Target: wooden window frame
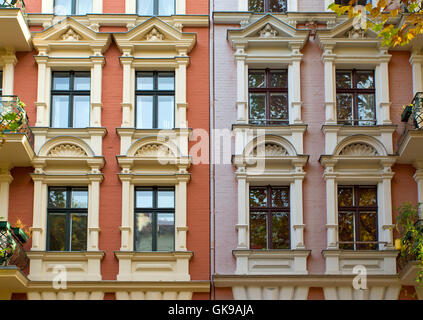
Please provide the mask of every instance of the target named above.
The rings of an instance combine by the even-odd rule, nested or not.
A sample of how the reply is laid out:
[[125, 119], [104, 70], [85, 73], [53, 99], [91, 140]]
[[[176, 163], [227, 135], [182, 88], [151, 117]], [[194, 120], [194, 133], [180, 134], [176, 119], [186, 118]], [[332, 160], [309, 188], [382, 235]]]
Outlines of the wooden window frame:
[[[289, 232], [289, 239], [287, 239], [289, 243], [288, 247], [290, 250], [291, 242], [291, 230], [290, 225], [291, 221], [290, 206], [290, 199], [291, 195], [289, 186], [273, 186], [269, 185], [265, 186], [252, 186], [249, 188], [249, 192], [253, 189], [266, 189], [267, 195], [267, 203], [266, 207], [252, 207], [250, 203], [249, 208], [249, 212], [250, 226], [251, 224], [251, 213], [257, 212], [258, 213], [266, 213], [266, 224], [266, 250], [273, 250], [272, 246], [272, 217], [273, 213], [277, 213], [282, 212], [287, 213], [288, 218]], [[273, 189], [288, 189], [288, 207], [273, 207], [272, 204], [271, 197]], [[251, 245], [251, 231], [250, 233], [250, 247]], [[287, 250], [285, 249], [274, 249], [277, 250]], [[249, 198], [250, 201], [250, 195]]]
[[[379, 241], [378, 223], [379, 219], [378, 214], [378, 196], [377, 198], [378, 191], [378, 187], [374, 185], [338, 185], [338, 192], [337, 196], [339, 197], [339, 188], [353, 188], [353, 206], [349, 206], [341, 207], [338, 201], [338, 217], [343, 212], [354, 212], [354, 244], [353, 242], [354, 249], [343, 249], [346, 250], [355, 250], [353, 251], [362, 250], [377, 250]], [[376, 232], [375, 236], [377, 240], [375, 242], [375, 249], [360, 249], [360, 240], [356, 241], [360, 238], [360, 214], [363, 212], [374, 212], [376, 217], [375, 228]], [[373, 188], [376, 192], [376, 201], [375, 206], [359, 206], [359, 188]], [[341, 241], [338, 242], [341, 244]]]
[[[53, 71], [52, 74], [51, 84], [50, 111], [50, 127], [53, 127], [53, 96], [68, 96], [69, 100], [68, 111], [68, 128], [74, 128], [74, 118], [73, 120], [74, 112], [74, 96], [91, 96], [91, 83], [90, 84], [90, 90], [74, 90], [75, 80], [75, 74], [84, 74], [89, 76], [82, 76], [85, 77], [90, 78], [90, 83], [91, 81], [91, 75], [90, 71]], [[69, 75], [69, 90], [54, 90], [54, 80], [56, 74], [66, 74], [67, 72]], [[88, 128], [90, 124], [91, 110], [91, 100], [89, 103], [89, 111]]]
[[[351, 72], [352, 76], [351, 80], [352, 82], [352, 88], [338, 88], [336, 84], [336, 101], [338, 94], [353, 94], [352, 118], [350, 121], [339, 119], [339, 109], [337, 103], [337, 122], [344, 124], [342, 125], [361, 126], [359, 122], [373, 122], [373, 126], [377, 123], [376, 116], [376, 87], [375, 70], [345, 69], [336, 69], [336, 73], [339, 72]], [[359, 113], [358, 108], [358, 94], [373, 94], [374, 98], [374, 102], [373, 109], [375, 117], [371, 120], [358, 120]], [[364, 89], [358, 88], [356, 87], [357, 81], [357, 72], [371, 72], [373, 76], [373, 84], [374, 88]], [[351, 124], [345, 124], [345, 122], [351, 122]]]
[[[265, 72], [266, 86], [263, 88], [250, 88], [248, 83], [248, 104], [249, 124], [256, 124], [252, 122], [264, 121], [264, 125], [289, 125], [289, 111], [288, 78], [288, 69], [273, 69], [267, 68], [265, 69], [252, 69], [248, 70], [248, 78], [250, 75], [250, 71], [251, 73], [260, 72]], [[287, 103], [288, 115], [287, 119], [270, 119], [270, 97], [272, 93], [286, 93], [287, 97]], [[262, 120], [252, 120], [250, 117], [251, 112], [250, 99], [250, 94], [254, 93], [266, 93], [265, 115], [266, 119]], [[272, 88], [270, 85], [270, 74], [273, 72], [282, 72], [280, 71], [286, 72], [287, 82], [286, 88]], [[249, 81], [246, 82], [249, 83]]]
[[[164, 251], [157, 251], [157, 218], [159, 213], [163, 213], [168, 214], [173, 213], [174, 217], [174, 226], [173, 251], [175, 250], [175, 238], [176, 234], [175, 230], [176, 222], [175, 210], [176, 204], [176, 196], [174, 187], [148, 187], [145, 186], [141, 187], [135, 187], [134, 206], [134, 229], [135, 231], [137, 214], [141, 214], [146, 213], [152, 214], [152, 250], [151, 252], [166, 252]], [[157, 208], [158, 200], [158, 191], [173, 191], [174, 199], [174, 208]], [[137, 207], [137, 199], [136, 195], [137, 191], [153, 191], [153, 208], [147, 208]], [[151, 251], [145, 251], [137, 250], [137, 246], [136, 246], [138, 238], [137, 236], [137, 232], [134, 231], [134, 251], [139, 252], [149, 252]]]
[[[86, 216], [87, 220], [87, 228], [88, 226], [88, 218], [89, 196], [89, 191], [87, 186], [72, 187], [50, 186], [52, 187], [48, 187], [47, 204], [47, 240], [46, 245], [47, 251], [60, 252], [83, 252], [87, 251], [88, 229], [86, 230], [87, 234], [87, 240], [85, 244], [85, 250], [77, 251], [72, 250], [72, 246], [71, 239], [72, 236], [71, 223], [72, 214], [78, 214]], [[49, 218], [51, 214], [57, 214], [66, 215], [65, 234], [65, 250], [61, 251], [56, 251], [50, 250], [50, 229]], [[66, 189], [66, 208], [53, 208], [49, 207], [49, 203], [50, 191], [53, 189]], [[87, 208], [72, 208], [71, 202], [72, 200], [72, 191], [76, 189], [81, 191], [83, 190], [87, 192], [87, 197], [88, 203]]]

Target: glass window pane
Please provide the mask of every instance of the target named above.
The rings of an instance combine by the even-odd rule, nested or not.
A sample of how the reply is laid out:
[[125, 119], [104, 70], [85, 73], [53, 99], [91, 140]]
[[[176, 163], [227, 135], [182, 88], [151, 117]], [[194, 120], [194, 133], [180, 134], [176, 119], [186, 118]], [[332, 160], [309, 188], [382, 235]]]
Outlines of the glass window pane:
[[54, 11], [55, 15], [71, 15], [72, 13], [72, 0], [55, 0], [54, 3]]
[[250, 201], [250, 207], [266, 207], [267, 205], [267, 189], [263, 188], [251, 188], [250, 191], [250, 197], [249, 195]]
[[282, 212], [278, 213], [274, 213], [272, 216], [272, 249], [290, 249], [290, 229], [289, 214], [286, 212]]
[[[288, 119], [288, 107], [287, 94], [285, 93], [274, 93], [270, 94], [270, 119], [275, 123], [282, 123], [287, 121]], [[281, 120], [279, 121], [274, 121], [276, 120]]]
[[[357, 94], [358, 112], [358, 119], [361, 120], [359, 123], [361, 125], [372, 125], [376, 122], [374, 122], [375, 118], [375, 103], [374, 94], [359, 94], [358, 96]], [[363, 121], [364, 120], [369, 120], [367, 121]]]
[[138, 5], [138, 14], [141, 15], [150, 16], [154, 14], [154, 0], [138, 0], [137, 7]]
[[71, 207], [74, 208], [88, 208], [88, 191], [86, 190], [77, 190], [73, 189], [72, 192]]
[[49, 190], [48, 207], [51, 208], [66, 208], [67, 204], [67, 196], [66, 189], [62, 188], [52, 188]]
[[[360, 238], [359, 241], [377, 241], [377, 213], [375, 212], [360, 213], [359, 230], [359, 234]], [[358, 247], [363, 250], [368, 250], [377, 249], [377, 244], [360, 244]]]
[[58, 74], [57, 73], [54, 75], [53, 82], [53, 90], [70, 90], [70, 80], [69, 75], [68, 73], [64, 73]]
[[73, 127], [76, 128], [84, 128], [89, 127], [90, 123], [90, 96], [74, 96], [74, 100]]
[[256, 212], [250, 214], [250, 249], [267, 249], [267, 218], [266, 213], [254, 213]]
[[277, 208], [285, 207], [285, 208], [289, 207], [289, 189], [287, 188], [272, 188], [272, 207], [279, 207]]
[[349, 71], [337, 71], [336, 74], [336, 87], [339, 89], [347, 89], [352, 88], [352, 73]]
[[265, 88], [266, 86], [265, 72], [250, 72], [249, 75], [249, 88]]
[[260, 12], [264, 12], [264, 1], [266, 0], [248, 0], [248, 9], [249, 11]]
[[136, 193], [136, 207], [139, 208], [153, 208], [153, 190], [137, 190]]
[[137, 90], [154, 90], [154, 82], [153, 73], [142, 73], [137, 76]]
[[250, 93], [250, 119], [251, 123], [258, 124], [260, 124], [265, 123], [266, 119], [265, 104], [266, 106], [266, 94], [258, 93]]
[[154, 128], [153, 127], [153, 97], [151, 96], [137, 96], [137, 128], [148, 129]]
[[357, 71], [356, 74], [356, 79], [357, 83], [356, 87], [360, 89], [369, 89], [374, 88], [374, 82], [373, 71]]
[[[354, 236], [354, 213], [350, 212], [339, 212], [338, 218], [339, 230], [339, 241], [342, 242], [351, 242], [355, 241]], [[350, 244], [339, 244], [339, 248], [342, 249], [353, 250], [354, 248], [354, 244], [352, 243]]]
[[174, 214], [158, 214], [157, 219], [157, 251], [174, 251], [174, 229], [175, 231], [174, 222]]
[[152, 251], [153, 247], [152, 246], [152, 237], [153, 231], [152, 218], [152, 214], [146, 213], [136, 214], [135, 239], [135, 251]]
[[65, 239], [66, 231], [66, 215], [58, 214], [48, 214], [48, 246], [50, 251], [64, 251], [66, 248], [66, 243]]
[[160, 208], [174, 208], [174, 191], [172, 190], [159, 190], [158, 193], [158, 200], [157, 207]]
[[341, 207], [349, 207], [353, 206], [353, 188], [351, 187], [338, 187], [338, 206]]
[[158, 96], [158, 128], [161, 129], [172, 129], [174, 126], [174, 96]]
[[170, 73], [160, 73], [158, 79], [158, 90], [173, 91], [174, 89], [174, 75]]
[[338, 116], [338, 120], [340, 123], [347, 124], [351, 124], [351, 120], [353, 119], [353, 95], [351, 94], [337, 94], [337, 102]]
[[69, 96], [60, 96], [54, 95], [52, 101], [52, 127], [57, 128], [65, 128], [69, 127]]
[[175, 0], [159, 0], [159, 15], [173, 15], [175, 12], [174, 3], [175, 5]]
[[89, 13], [92, 13], [92, 0], [76, 0], [76, 15], [85, 15]]
[[359, 195], [359, 206], [376, 206], [377, 202], [377, 189], [373, 187], [359, 187], [358, 191]]
[[87, 215], [84, 215], [72, 214], [71, 237], [71, 251], [86, 251], [87, 247]]
[[278, 71], [276, 72], [270, 72], [270, 87], [275, 88], [287, 88], [287, 72], [285, 71]]
[[287, 9], [286, 0], [269, 0], [269, 6], [270, 12], [285, 12]]
[[88, 91], [90, 90], [91, 80], [90, 76], [84, 76], [76, 74], [75, 73], [74, 84], [74, 90], [81, 91], [83, 90]]

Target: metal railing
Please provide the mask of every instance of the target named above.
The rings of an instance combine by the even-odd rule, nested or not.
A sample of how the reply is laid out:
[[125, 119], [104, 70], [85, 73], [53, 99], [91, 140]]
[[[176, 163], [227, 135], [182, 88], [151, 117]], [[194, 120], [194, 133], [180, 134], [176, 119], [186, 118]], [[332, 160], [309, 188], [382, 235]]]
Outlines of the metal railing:
[[401, 120], [409, 125], [409, 128], [423, 130], [423, 92], [418, 92], [414, 97], [411, 103], [407, 106], [405, 108], [401, 116]]
[[32, 147], [34, 146], [34, 136], [29, 126], [29, 122], [24, 106], [23, 102], [21, 102], [18, 96], [0, 96], [0, 139], [2, 134], [11, 134], [22, 133], [26, 135], [28, 140]]
[[27, 21], [27, 16], [25, 4], [23, 0], [0, 0], [0, 9], [5, 8], [20, 8], [25, 18], [25, 21]]
[[[407, 265], [409, 263], [418, 260], [418, 256], [416, 252], [410, 252], [410, 250], [401, 250], [401, 252], [397, 259], [397, 263], [399, 270], [400, 270], [404, 269]], [[416, 228], [418, 232], [423, 233], [423, 220], [419, 218], [415, 223]], [[408, 238], [409, 241], [412, 238]], [[407, 237], [404, 238], [407, 240]]]
[[28, 266], [29, 260], [27, 256], [23, 247], [23, 243], [21, 239], [16, 235], [14, 229], [10, 228], [10, 224], [7, 222], [0, 222], [0, 266], [16, 266], [22, 270]]

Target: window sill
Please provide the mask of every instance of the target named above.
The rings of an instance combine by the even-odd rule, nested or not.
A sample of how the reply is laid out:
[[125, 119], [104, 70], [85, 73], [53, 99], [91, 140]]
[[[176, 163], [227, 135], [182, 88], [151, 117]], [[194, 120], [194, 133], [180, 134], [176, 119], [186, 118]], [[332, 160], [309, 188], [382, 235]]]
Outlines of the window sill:
[[192, 251], [155, 252], [115, 251], [115, 255], [119, 262], [119, 273], [117, 276], [117, 281], [190, 281], [189, 268], [189, 262], [193, 255]]

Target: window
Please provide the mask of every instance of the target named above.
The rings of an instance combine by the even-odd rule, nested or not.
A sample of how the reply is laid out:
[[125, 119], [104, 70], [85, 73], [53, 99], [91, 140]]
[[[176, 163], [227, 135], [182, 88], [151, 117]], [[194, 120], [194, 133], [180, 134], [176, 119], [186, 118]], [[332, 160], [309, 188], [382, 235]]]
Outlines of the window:
[[358, 70], [336, 70], [336, 92], [338, 119], [338, 123], [348, 125], [372, 125], [376, 124], [375, 94], [374, 71]]
[[288, 91], [287, 70], [267, 70], [251, 70], [249, 73], [249, 115], [251, 124], [266, 125], [274, 125], [287, 124], [289, 123], [288, 114]]
[[136, 188], [135, 207], [135, 251], [174, 251], [175, 223], [175, 203], [174, 188], [153, 187], [149, 188], [140, 187]]
[[168, 72], [138, 72], [136, 78], [137, 78], [136, 85], [136, 127], [142, 129], [172, 129], [174, 126], [174, 114], [175, 84], [174, 73]]
[[[352, 0], [335, 0], [335, 4], [344, 5], [349, 5], [349, 2]], [[369, 0], [357, 0], [356, 6], [357, 5], [367, 5], [365, 4], [370, 3], [373, 1]]]
[[377, 186], [340, 186], [338, 189], [338, 213], [339, 235], [339, 244], [340, 249], [351, 249], [355, 250], [360, 249], [377, 249], [377, 242], [378, 236], [377, 225], [378, 227], [377, 214], [378, 210], [377, 203]]
[[52, 89], [52, 103], [51, 126], [54, 128], [84, 128], [89, 126], [90, 122], [90, 83], [91, 81], [89, 72], [53, 72]]
[[92, 0], [55, 0], [54, 5], [54, 13], [57, 15], [85, 15], [89, 13], [92, 13]]
[[287, 10], [287, 0], [248, 0], [248, 9], [249, 11], [260, 12], [286, 12]]
[[85, 187], [50, 187], [48, 194], [48, 214], [47, 247], [47, 251], [86, 251], [87, 247], [87, 226], [88, 204], [88, 189]]
[[3, 80], [3, 73], [4, 72], [0, 71], [0, 96], [2, 96], [2, 92]]
[[175, 0], [137, 0], [137, 13], [140, 15], [146, 16], [159, 15], [171, 15], [175, 14]]
[[250, 249], [290, 249], [290, 224], [289, 187], [274, 187], [268, 186], [266, 187], [254, 187], [250, 188], [250, 194], [249, 198], [250, 204]]

